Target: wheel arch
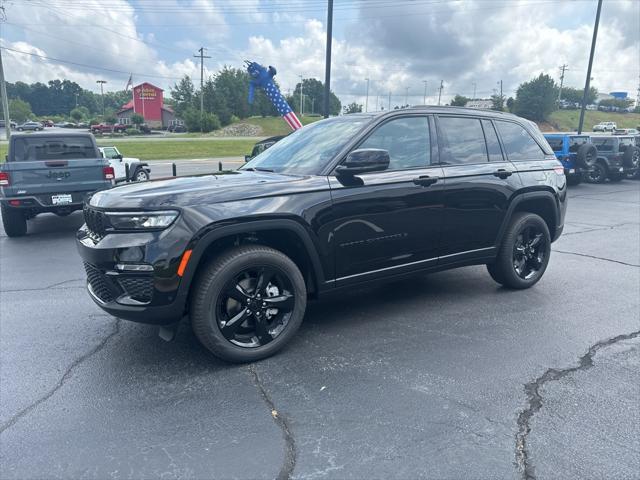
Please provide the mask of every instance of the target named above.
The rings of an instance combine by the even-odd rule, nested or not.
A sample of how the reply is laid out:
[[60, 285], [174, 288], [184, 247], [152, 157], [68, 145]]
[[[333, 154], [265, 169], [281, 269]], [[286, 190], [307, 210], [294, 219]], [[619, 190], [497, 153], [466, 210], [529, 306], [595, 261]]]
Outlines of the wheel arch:
[[500, 229], [496, 246], [500, 245], [513, 216], [517, 212], [527, 212], [534, 213], [540, 216], [546, 223], [553, 242], [557, 239], [558, 234], [557, 229], [560, 221], [559, 206], [553, 193], [546, 190], [540, 191], [526, 192], [516, 196], [512, 201]]
[[319, 255], [310, 234], [304, 226], [292, 219], [273, 219], [252, 221], [244, 223], [214, 227], [191, 243], [192, 253], [181, 282], [181, 290], [189, 293], [193, 280], [206, 263], [217, 254], [234, 246], [251, 243], [269, 246], [282, 252], [294, 261], [303, 274], [309, 293], [316, 294], [324, 282], [324, 273]]

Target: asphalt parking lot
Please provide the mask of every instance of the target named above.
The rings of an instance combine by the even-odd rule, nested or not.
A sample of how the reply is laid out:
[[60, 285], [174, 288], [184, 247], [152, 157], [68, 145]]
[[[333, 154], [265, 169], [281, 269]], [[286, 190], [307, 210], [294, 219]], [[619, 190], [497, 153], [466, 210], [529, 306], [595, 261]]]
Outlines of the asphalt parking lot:
[[31, 222], [29, 237], [10, 240], [0, 231], [0, 394], [0, 478], [370, 478], [637, 478], [640, 471], [640, 181], [624, 181], [618, 184], [581, 185], [572, 189], [564, 235], [554, 244], [551, 262], [543, 280], [531, 290], [513, 292], [498, 287], [482, 267], [470, 267], [356, 291], [310, 305], [303, 326], [288, 348], [273, 358], [251, 365], [227, 365], [208, 355], [185, 325], [172, 343], [161, 341], [155, 328], [116, 320], [95, 307], [84, 290], [84, 272], [72, 238], [83, 220], [79, 212], [63, 219], [46, 214]]

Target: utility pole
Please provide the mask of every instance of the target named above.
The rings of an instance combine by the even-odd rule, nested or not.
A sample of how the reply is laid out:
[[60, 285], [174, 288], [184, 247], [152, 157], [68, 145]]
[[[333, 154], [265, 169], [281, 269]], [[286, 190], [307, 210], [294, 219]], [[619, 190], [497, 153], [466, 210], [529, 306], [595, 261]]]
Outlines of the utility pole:
[[79, 107], [78, 106], [78, 101], [79, 93], [75, 93], [74, 96], [75, 94], [75, 108]]
[[561, 101], [561, 97], [565, 72], [568, 66], [567, 64], [563, 64], [563, 65], [559, 67], [561, 69], [560, 82], [559, 92], [558, 99], [558, 105], [559, 105]]
[[368, 104], [369, 88], [370, 80], [371, 79], [367, 78], [365, 79], [367, 83], [366, 90], [365, 108], [365, 112], [368, 112]]
[[602, 5], [602, 0], [598, 0], [596, 16], [594, 26], [592, 41], [589, 60], [585, 83], [578, 128], [577, 134], [581, 134], [583, 126], [588, 92], [589, 92], [591, 75], [592, 66], [595, 49], [600, 16]]
[[472, 100], [475, 100], [476, 98], [476, 82], [472, 82], [473, 88], [473, 96]]
[[427, 86], [428, 84], [427, 80], [423, 80], [424, 86], [423, 103], [423, 105], [426, 105], [427, 90]]
[[[4, 116], [5, 124], [5, 136], [8, 141], [11, 133], [11, 125], [8, 102], [2, 57], [1, 48], [0, 50], [0, 94], [2, 97], [2, 107]], [[6, 21], [6, 14], [4, 6], [0, 1], [0, 24]]]
[[406, 87], [405, 96], [405, 100], [404, 105], [407, 106], [408, 106], [408, 97], [409, 87]]
[[303, 75], [298, 75], [300, 79], [300, 114], [302, 117], [303, 113], [304, 102], [303, 93]]
[[103, 80], [97, 80], [96, 83], [100, 84], [101, 93], [102, 111], [103, 122], [104, 122], [105, 112], [104, 93], [103, 89], [103, 85], [107, 83], [107, 81]]
[[202, 121], [204, 106], [204, 95], [203, 86], [204, 80], [203, 82], [204, 74], [204, 59], [212, 57], [204, 55], [205, 48], [201, 47], [198, 51], [200, 55], [194, 55], [194, 58], [200, 58], [201, 67], [200, 84], [200, 108], [201, 132], [202, 130]]
[[330, 92], [331, 60], [332, 33], [333, 11], [333, 0], [328, 0], [327, 21], [326, 55], [325, 64], [325, 85], [324, 98], [323, 113], [325, 118], [329, 118]]
[[441, 80], [441, 83], [439, 88], [438, 105], [439, 107], [441, 104], [441, 97], [443, 89], [443, 80]]

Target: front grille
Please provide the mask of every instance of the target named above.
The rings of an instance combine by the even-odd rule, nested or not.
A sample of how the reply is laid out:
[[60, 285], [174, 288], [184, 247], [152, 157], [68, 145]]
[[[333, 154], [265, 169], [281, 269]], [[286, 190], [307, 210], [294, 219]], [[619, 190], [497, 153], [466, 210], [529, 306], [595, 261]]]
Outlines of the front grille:
[[151, 301], [153, 293], [153, 279], [150, 277], [122, 277], [118, 279], [118, 281], [125, 294], [128, 294], [131, 298], [140, 302], [147, 303]]
[[88, 229], [89, 235], [95, 240], [100, 240], [106, 236], [106, 224], [107, 220], [105, 214], [86, 205], [83, 208], [84, 219]]
[[106, 303], [114, 300], [115, 298], [113, 291], [103, 273], [94, 266], [88, 263], [84, 262], [84, 265], [88, 281], [94, 294], [102, 301]]

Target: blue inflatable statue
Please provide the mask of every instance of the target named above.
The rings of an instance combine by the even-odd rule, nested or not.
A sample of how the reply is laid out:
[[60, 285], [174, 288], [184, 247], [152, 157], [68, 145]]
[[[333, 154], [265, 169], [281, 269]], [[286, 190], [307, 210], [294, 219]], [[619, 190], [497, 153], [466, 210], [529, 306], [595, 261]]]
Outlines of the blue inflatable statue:
[[251, 78], [249, 87], [248, 102], [253, 104], [255, 88], [261, 88], [275, 107], [279, 113], [291, 128], [292, 130], [296, 130], [302, 127], [302, 124], [281, 93], [273, 80], [276, 73], [276, 69], [270, 65], [268, 69], [255, 62], [244, 61], [247, 66], [247, 70]]

